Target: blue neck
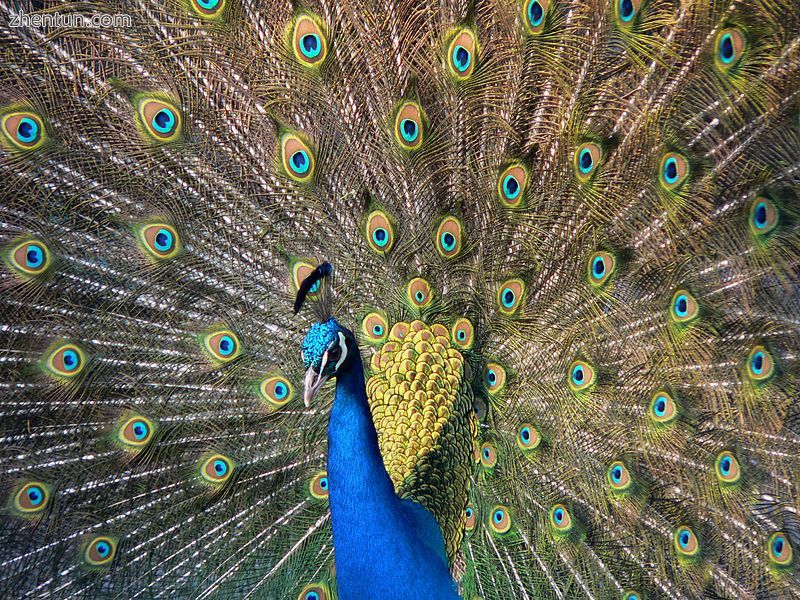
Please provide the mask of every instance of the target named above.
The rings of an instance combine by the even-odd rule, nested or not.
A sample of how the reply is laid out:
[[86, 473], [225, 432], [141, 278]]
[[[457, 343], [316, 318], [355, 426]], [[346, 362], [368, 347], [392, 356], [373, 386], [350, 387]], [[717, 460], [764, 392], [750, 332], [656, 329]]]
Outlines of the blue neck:
[[359, 354], [355, 353], [348, 366], [338, 373], [335, 398], [328, 425], [328, 465], [329, 497], [333, 529], [338, 597], [343, 600], [377, 597], [408, 598], [457, 598], [444, 555], [443, 544], [438, 526], [432, 516], [421, 505], [397, 498], [391, 479], [385, 469], [367, 400], [362, 362]]

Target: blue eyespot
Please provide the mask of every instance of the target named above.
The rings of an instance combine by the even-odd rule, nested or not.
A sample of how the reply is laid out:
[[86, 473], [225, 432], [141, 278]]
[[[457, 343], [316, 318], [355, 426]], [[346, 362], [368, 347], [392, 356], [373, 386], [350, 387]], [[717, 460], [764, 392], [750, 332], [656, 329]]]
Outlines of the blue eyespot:
[[587, 174], [592, 171], [593, 161], [592, 155], [588, 147], [581, 150], [579, 157], [579, 168], [582, 173]]
[[535, 0], [529, 4], [527, 14], [530, 25], [535, 28], [539, 26], [542, 22], [544, 17], [544, 10], [542, 6], [538, 0]]
[[305, 596], [305, 600], [319, 600], [319, 596], [317, 592], [311, 591], [313, 592], [308, 592]]
[[564, 513], [563, 509], [559, 508], [558, 508], [554, 511], [553, 515], [554, 521], [555, 519], [556, 524], [560, 524], [563, 522], [564, 518]]
[[516, 299], [516, 297], [512, 289], [506, 288], [503, 292], [501, 297], [502, 301], [504, 307], [509, 308], [513, 307]]
[[288, 387], [284, 384], [279, 382], [275, 385], [274, 390], [274, 394], [277, 400], [283, 400], [288, 394]]
[[63, 356], [62, 358], [65, 371], [71, 371], [75, 370], [78, 366], [80, 360], [78, 354], [73, 350], [69, 349], [63, 352]]
[[760, 375], [762, 373], [764, 366], [764, 353], [761, 351], [757, 351], [753, 356], [751, 360], [751, 369], [756, 375]]
[[632, 0], [619, 0], [619, 13], [621, 20], [625, 22], [629, 22], [633, 17], [635, 12], [634, 7]]
[[730, 471], [731, 467], [731, 461], [730, 457], [726, 456], [720, 460], [719, 466], [720, 470], [723, 475], [728, 475]]
[[383, 326], [379, 324], [375, 324], [373, 327], [373, 333], [374, 335], [379, 337], [383, 335], [384, 330]]
[[26, 265], [28, 268], [35, 269], [40, 267], [44, 262], [45, 258], [43, 249], [40, 246], [33, 244], [27, 246], [25, 255], [26, 259]]
[[463, 73], [468, 69], [471, 63], [471, 54], [467, 49], [460, 45], [456, 45], [453, 51], [452, 60], [453, 64], [458, 71]]
[[773, 542], [773, 551], [776, 555], [780, 555], [783, 551], [784, 547], [784, 539], [778, 535]]
[[659, 417], [663, 417], [666, 413], [667, 403], [666, 398], [659, 396], [656, 401], [654, 405], [654, 410], [655, 414]]
[[415, 293], [415, 299], [420, 303], [424, 301], [425, 297], [423, 292], [419, 290]]
[[442, 247], [446, 252], [452, 252], [456, 245], [456, 239], [454, 235], [447, 231], [442, 234], [440, 239]]
[[575, 385], [579, 386], [583, 384], [585, 377], [583, 368], [581, 365], [577, 365], [573, 368], [572, 375], [572, 380]]
[[411, 119], [404, 119], [401, 121], [400, 128], [401, 134], [404, 140], [409, 143], [414, 143], [418, 137], [419, 129], [416, 122]]
[[679, 294], [675, 301], [675, 312], [678, 317], [685, 317], [688, 312], [688, 297], [684, 294]]
[[487, 372], [486, 379], [489, 386], [493, 386], [496, 382], [497, 378], [497, 376], [494, 370], [490, 368]]
[[595, 279], [602, 279], [603, 275], [604, 275], [606, 270], [605, 263], [602, 256], [598, 256], [594, 258], [592, 266], [592, 274]]
[[108, 543], [101, 541], [95, 545], [95, 549], [100, 558], [107, 558], [110, 553], [111, 549], [110, 545]]
[[156, 233], [154, 240], [154, 244], [157, 250], [161, 252], [167, 252], [171, 250], [174, 244], [174, 238], [171, 232], [163, 228]]
[[328, 489], [328, 480], [326, 477], [322, 477], [321, 479], [320, 477], [319, 484], [320, 488], [324, 489]]
[[732, 62], [735, 56], [734, 43], [731, 33], [727, 33], [721, 37], [719, 44], [719, 56], [723, 63], [728, 64]]
[[316, 58], [322, 50], [322, 44], [319, 36], [313, 32], [302, 36], [300, 43], [300, 49], [304, 56], [310, 59]]
[[32, 506], [35, 507], [41, 504], [44, 498], [44, 494], [43, 490], [39, 486], [31, 485], [27, 491], [27, 496]]
[[142, 421], [137, 421], [133, 423], [132, 428], [133, 433], [136, 440], [140, 441], [146, 438], [148, 434], [148, 427], [146, 423]]
[[[510, 200], [515, 199], [519, 194], [521, 188], [516, 178], [512, 175], [507, 175], [503, 181], [503, 190], [506, 197]], [[538, 6], [538, 2], [536, 5]]]
[[459, 341], [463, 342], [466, 338], [467, 337], [466, 332], [462, 329], [461, 329], [457, 332], [456, 336]]
[[504, 516], [504, 512], [501, 510], [497, 510], [496, 512], [495, 510], [493, 517], [495, 522], [500, 524], [503, 520]]
[[484, 458], [487, 460], [489, 460], [491, 456], [491, 450], [488, 448], [484, 448], [483, 453]]
[[473, 510], [471, 507], [467, 507], [465, 510], [465, 514], [467, 518], [470, 518], [473, 514]]
[[26, 117], [20, 118], [16, 134], [19, 141], [28, 144], [34, 142], [39, 136], [39, 126], [33, 119]]
[[153, 118], [151, 123], [154, 129], [159, 132], [165, 134], [170, 132], [173, 128], [175, 126], [176, 120], [174, 113], [168, 108], [163, 108], [156, 113], [156, 114]]
[[303, 150], [299, 150], [291, 155], [290, 161], [293, 168], [295, 172], [299, 174], [303, 174], [307, 172], [310, 166], [310, 161], [307, 153]]
[[226, 462], [222, 460], [218, 459], [213, 462], [213, 467], [214, 471], [217, 475], [221, 477], [225, 475], [228, 470], [228, 466]]
[[619, 483], [621, 481], [623, 473], [621, 467], [617, 465], [611, 471], [611, 475], [612, 479], [615, 483]]
[[765, 228], [767, 224], [767, 213], [768, 209], [766, 203], [762, 201], [757, 204], [755, 208], [754, 215], [754, 221], [756, 228], [761, 229]]
[[206, 10], [212, 10], [216, 8], [219, 4], [220, 0], [197, 0], [198, 5], [202, 8]]
[[524, 442], [528, 442], [529, 441], [531, 436], [530, 432], [530, 428], [526, 426], [520, 431], [520, 435], [521, 437]]
[[683, 529], [679, 534], [678, 538], [680, 546], [684, 549], [688, 547], [691, 537], [690, 533], [687, 530]]
[[389, 237], [388, 233], [386, 229], [381, 227], [373, 229], [372, 235], [372, 239], [376, 246], [382, 248], [386, 246], [389, 241]]
[[665, 161], [664, 166], [664, 177], [665, 181], [669, 184], [673, 184], [677, 181], [679, 177], [678, 166], [676, 158], [670, 157]]
[[236, 345], [232, 337], [227, 335], [223, 335], [220, 339], [219, 344], [219, 351], [220, 355], [224, 356], [228, 356], [232, 354], [236, 349]]

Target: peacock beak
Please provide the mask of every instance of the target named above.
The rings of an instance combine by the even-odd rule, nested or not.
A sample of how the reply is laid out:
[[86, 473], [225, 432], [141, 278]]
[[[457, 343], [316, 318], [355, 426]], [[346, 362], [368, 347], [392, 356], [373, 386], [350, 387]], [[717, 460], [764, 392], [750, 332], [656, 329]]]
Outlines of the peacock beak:
[[316, 372], [313, 367], [312, 367], [307, 370], [304, 384], [304, 403], [307, 408], [310, 407], [311, 402], [317, 393], [329, 378], [329, 376], [325, 376]]

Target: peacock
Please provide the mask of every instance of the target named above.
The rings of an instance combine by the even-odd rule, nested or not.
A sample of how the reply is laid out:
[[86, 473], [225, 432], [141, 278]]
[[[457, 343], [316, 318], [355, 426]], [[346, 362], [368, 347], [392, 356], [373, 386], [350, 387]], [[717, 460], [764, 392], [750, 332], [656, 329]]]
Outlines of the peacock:
[[800, 385], [800, 6], [791, 0], [0, 0], [0, 598], [337, 599], [800, 599]]

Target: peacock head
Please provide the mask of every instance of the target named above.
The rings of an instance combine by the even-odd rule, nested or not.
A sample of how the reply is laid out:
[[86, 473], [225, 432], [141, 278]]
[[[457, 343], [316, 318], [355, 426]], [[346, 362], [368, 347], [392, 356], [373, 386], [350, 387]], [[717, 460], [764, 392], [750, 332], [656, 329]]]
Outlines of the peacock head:
[[330, 317], [326, 321], [314, 323], [309, 330], [302, 344], [302, 353], [304, 364], [307, 369], [305, 379], [304, 402], [308, 408], [312, 399], [325, 383], [347, 368], [358, 351], [357, 343], [352, 332], [338, 323], [334, 318]]

